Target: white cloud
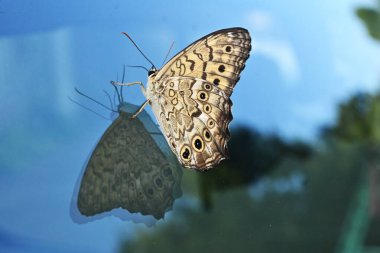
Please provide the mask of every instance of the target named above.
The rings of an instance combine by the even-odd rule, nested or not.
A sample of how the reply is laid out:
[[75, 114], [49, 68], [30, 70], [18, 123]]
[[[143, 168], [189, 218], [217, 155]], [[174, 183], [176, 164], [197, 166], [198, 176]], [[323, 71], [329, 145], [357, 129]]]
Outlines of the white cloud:
[[329, 104], [325, 103], [322, 101], [314, 101], [307, 103], [305, 102], [294, 104], [291, 108], [292, 113], [295, 117], [300, 119], [305, 122], [314, 123], [327, 122], [331, 120], [331, 116], [334, 110], [334, 105]]
[[262, 31], [269, 30], [273, 27], [274, 19], [272, 14], [266, 11], [259, 10], [261, 11], [255, 10], [257, 11], [252, 11], [252, 12], [248, 14], [248, 21], [251, 27], [256, 31]]
[[300, 72], [298, 60], [294, 50], [290, 43], [284, 40], [266, 39], [257, 39], [254, 47], [256, 53], [261, 54], [269, 58], [275, 62], [281, 74], [285, 80], [288, 85], [294, 85], [300, 78]]
[[262, 10], [255, 10], [248, 13], [246, 19], [251, 30], [254, 31], [253, 46], [253, 53], [261, 54], [275, 62], [286, 84], [290, 86], [295, 84], [300, 78], [300, 70], [298, 60], [294, 49], [289, 41], [284, 38], [279, 37], [276, 31], [281, 25], [277, 23], [275, 17], [270, 12]]

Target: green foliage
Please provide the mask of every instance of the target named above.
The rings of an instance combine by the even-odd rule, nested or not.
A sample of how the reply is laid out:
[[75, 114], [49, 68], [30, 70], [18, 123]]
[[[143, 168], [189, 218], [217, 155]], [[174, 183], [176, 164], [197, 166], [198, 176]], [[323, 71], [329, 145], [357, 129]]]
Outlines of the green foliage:
[[124, 240], [120, 252], [216, 252], [220, 253], [241, 252], [293, 252], [306, 253], [333, 252], [341, 231], [341, 227], [361, 168], [362, 153], [360, 148], [337, 143], [331, 147], [313, 155], [309, 161], [287, 158], [274, 170], [266, 177], [274, 182], [288, 177], [294, 173], [302, 173], [308, 178], [303, 190], [296, 192], [285, 192], [281, 193], [268, 190], [266, 195], [261, 199], [252, 198], [249, 194], [248, 187], [233, 188], [228, 191], [218, 192], [214, 194], [214, 208], [206, 212], [192, 205], [182, 205], [173, 211], [172, 218], [160, 224], [152, 230], [140, 230], [135, 240]]
[[207, 209], [211, 208], [212, 204], [211, 196], [212, 192], [226, 190], [233, 187], [249, 185], [256, 180], [272, 171], [276, 165], [280, 163], [285, 156], [294, 156], [300, 158], [307, 158], [312, 152], [311, 147], [305, 143], [299, 141], [291, 142], [286, 142], [276, 135], [272, 135], [266, 136], [246, 127], [240, 126], [232, 131], [232, 137], [229, 143], [230, 159], [223, 162], [219, 167], [199, 175], [200, 192], [202, 200], [203, 207]]
[[380, 41], [380, 1], [377, 9], [365, 8], [358, 8], [356, 12], [357, 16], [363, 21], [366, 26], [369, 35], [375, 39]]
[[379, 246], [380, 244], [380, 217], [375, 217], [370, 224], [369, 228], [368, 229], [368, 233], [365, 239], [365, 244], [369, 246]]
[[325, 137], [337, 137], [349, 141], [355, 141], [373, 145], [380, 141], [380, 94], [372, 95], [365, 93], [358, 93], [350, 98], [349, 100], [342, 103], [339, 107], [338, 118], [335, 126], [325, 129]]

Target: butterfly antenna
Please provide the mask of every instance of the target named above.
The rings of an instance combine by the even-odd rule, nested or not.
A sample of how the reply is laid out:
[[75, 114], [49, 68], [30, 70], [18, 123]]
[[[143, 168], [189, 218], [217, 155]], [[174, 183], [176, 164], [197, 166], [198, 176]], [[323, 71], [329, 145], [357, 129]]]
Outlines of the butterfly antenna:
[[72, 102], [85, 109], [91, 112], [104, 119], [109, 120], [110, 120], [110, 119], [102, 115], [87, 107], [81, 104], [70, 97], [68, 95], [68, 99]]
[[127, 67], [137, 68], [141, 68], [147, 71], [148, 73], [149, 71], [146, 67], [142, 66], [134, 66], [128, 65]]
[[171, 45], [166, 55], [162, 64], [161, 65], [163, 66], [167, 59], [174, 45], [174, 40], [171, 44]]
[[[113, 103], [116, 105], [118, 103], [120, 103], [120, 99], [119, 97], [117, 87], [116, 89], [115, 85], [112, 84], [112, 81], [111, 84], [113, 87], [114, 89], [115, 87], [116, 92], [113, 93]], [[119, 79], [119, 75], [117, 71], [117, 75], [116, 80], [118, 83]], [[116, 102], [116, 95], [118, 98], [117, 97], [118, 101], [119, 102]]]
[[120, 104], [122, 102], [119, 90], [117, 89], [119, 88], [115, 87], [117, 86], [111, 83], [111, 85], [114, 87], [115, 91], [116, 96], [117, 94], [118, 103]]
[[[123, 66], [123, 73], [121, 83], [124, 83], [126, 69], [125, 67], [125, 63]], [[120, 87], [121, 102], [124, 102], [123, 91], [123, 86]]]
[[113, 102], [116, 106], [116, 97], [117, 93], [115, 92], [114, 91], [113, 98]]
[[77, 93], [96, 103], [101, 106], [113, 112], [118, 112], [116, 111], [111, 108], [110, 108], [107, 106], [92, 98], [80, 91], [76, 88], [74, 88]]
[[127, 33], [123, 32], [121, 33], [124, 34], [134, 45], [137, 49], [149, 63], [151, 63], [154, 68], [155, 66], [145, 55], [137, 45]]
[[105, 93], [109, 100], [111, 107], [112, 108], [114, 108], [114, 103], [112, 101], [110, 94], [105, 90], [102, 91]]

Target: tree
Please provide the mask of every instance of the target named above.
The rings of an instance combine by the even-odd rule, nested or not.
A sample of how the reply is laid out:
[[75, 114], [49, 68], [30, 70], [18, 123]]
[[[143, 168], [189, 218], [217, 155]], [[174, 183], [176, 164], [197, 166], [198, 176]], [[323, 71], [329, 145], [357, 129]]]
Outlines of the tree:
[[377, 9], [369, 8], [366, 7], [358, 8], [356, 12], [357, 15], [365, 24], [368, 32], [371, 37], [379, 41], [380, 41], [380, 1], [379, 1]]
[[[153, 230], [139, 230], [136, 237], [124, 240], [120, 248], [120, 252], [184, 252], [214, 252], [223, 253], [234, 252], [239, 253], [258, 252], [267, 253], [282, 252], [286, 253], [295, 252], [301, 253], [334, 252], [338, 240], [341, 232], [345, 214], [351, 203], [351, 197], [355, 192], [362, 161], [362, 154], [359, 146], [343, 144], [339, 142], [313, 154], [308, 160], [297, 159], [293, 156], [287, 156], [265, 177], [273, 183], [280, 183], [295, 173], [303, 173], [307, 179], [307, 184], [297, 191], [283, 192], [270, 191], [271, 187], [265, 187], [268, 191], [264, 198], [258, 199], [251, 196], [249, 187], [230, 188], [226, 191], [213, 193], [213, 208], [205, 212], [191, 201], [178, 206], [174, 210], [170, 219], [158, 224]], [[257, 152], [263, 152], [268, 148], [258, 144]]]
[[304, 159], [310, 156], [312, 152], [311, 146], [301, 141], [286, 142], [277, 135], [264, 135], [254, 130], [244, 126], [241, 126], [233, 130], [231, 141], [229, 143], [230, 159], [223, 161], [219, 167], [202, 174], [198, 176], [202, 204], [204, 209], [210, 209], [212, 205], [211, 196], [214, 191], [222, 191], [236, 187], [246, 186], [252, 183], [261, 177], [272, 171], [286, 156], [293, 156], [299, 158]]

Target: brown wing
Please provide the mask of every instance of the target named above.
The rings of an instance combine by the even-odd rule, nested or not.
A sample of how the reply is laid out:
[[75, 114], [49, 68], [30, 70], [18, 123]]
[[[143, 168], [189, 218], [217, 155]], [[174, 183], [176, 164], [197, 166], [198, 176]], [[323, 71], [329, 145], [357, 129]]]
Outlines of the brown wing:
[[181, 76], [199, 78], [217, 86], [224, 91], [227, 96], [231, 95], [234, 87], [238, 81], [242, 70], [244, 69], [246, 60], [248, 59], [251, 48], [251, 39], [248, 31], [243, 28], [230, 28], [214, 32], [199, 39], [183, 50], [166, 63], [164, 67], [160, 70], [154, 78], [153, 82], [159, 82], [168, 77], [172, 77]]
[[78, 196], [78, 209], [83, 215], [90, 216], [111, 210], [120, 207], [127, 210], [132, 213], [140, 212], [144, 215], [152, 215], [156, 218], [163, 218], [165, 211], [171, 208], [174, 200], [173, 191], [179, 179], [178, 169], [171, 163], [167, 159], [138, 118], [130, 120], [130, 114], [122, 112], [119, 116], [105, 132], [92, 154], [86, 167], [81, 183]]

